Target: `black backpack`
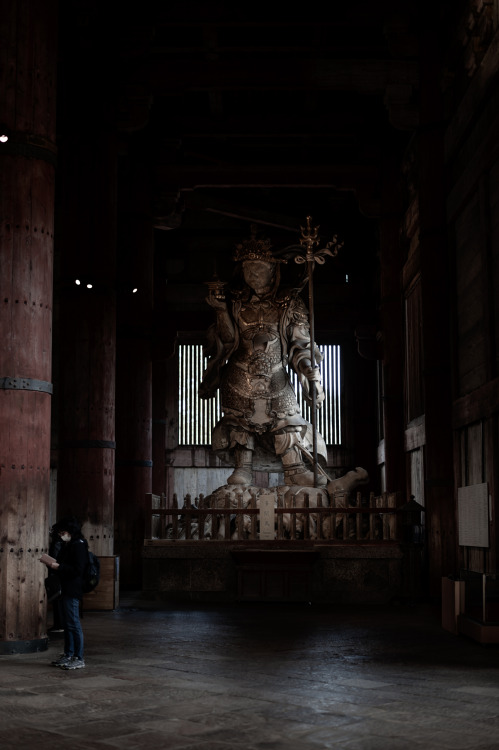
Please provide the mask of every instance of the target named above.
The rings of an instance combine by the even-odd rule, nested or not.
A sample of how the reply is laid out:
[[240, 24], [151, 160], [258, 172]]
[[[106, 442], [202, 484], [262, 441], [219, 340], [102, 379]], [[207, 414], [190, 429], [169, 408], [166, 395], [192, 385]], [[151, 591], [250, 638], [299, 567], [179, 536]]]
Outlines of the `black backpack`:
[[87, 547], [88, 555], [88, 562], [83, 575], [82, 588], [84, 593], [88, 593], [94, 590], [100, 582], [100, 562], [97, 556]]

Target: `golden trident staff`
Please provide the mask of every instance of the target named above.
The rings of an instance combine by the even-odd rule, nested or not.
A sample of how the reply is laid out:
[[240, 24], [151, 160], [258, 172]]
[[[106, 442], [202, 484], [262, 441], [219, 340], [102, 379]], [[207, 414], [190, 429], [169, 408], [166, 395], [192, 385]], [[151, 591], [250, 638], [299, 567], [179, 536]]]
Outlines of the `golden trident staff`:
[[[301, 232], [301, 237], [298, 245], [289, 246], [285, 252], [292, 252], [295, 262], [299, 264], [307, 264], [308, 284], [308, 298], [310, 337], [311, 342], [310, 353], [311, 367], [316, 368], [314, 344], [315, 338], [313, 274], [316, 262], [323, 265], [327, 255], [334, 257], [343, 246], [343, 242], [338, 242], [337, 235], [321, 249], [313, 250], [321, 243], [318, 234], [319, 226], [311, 226], [312, 216], [306, 216], [307, 227], [300, 226]], [[318, 477], [317, 442], [317, 395], [315, 381], [310, 381], [311, 399], [311, 422], [313, 430], [313, 456], [314, 486], [317, 487]]]

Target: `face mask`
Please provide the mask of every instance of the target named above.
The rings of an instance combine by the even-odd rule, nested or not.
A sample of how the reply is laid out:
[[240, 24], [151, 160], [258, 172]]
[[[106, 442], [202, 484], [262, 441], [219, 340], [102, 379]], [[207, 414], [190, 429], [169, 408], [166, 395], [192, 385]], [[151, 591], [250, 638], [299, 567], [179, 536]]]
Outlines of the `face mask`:
[[71, 537], [71, 535], [67, 533], [63, 533], [65, 534], [61, 534], [60, 537], [63, 542], [66, 542], [70, 541]]

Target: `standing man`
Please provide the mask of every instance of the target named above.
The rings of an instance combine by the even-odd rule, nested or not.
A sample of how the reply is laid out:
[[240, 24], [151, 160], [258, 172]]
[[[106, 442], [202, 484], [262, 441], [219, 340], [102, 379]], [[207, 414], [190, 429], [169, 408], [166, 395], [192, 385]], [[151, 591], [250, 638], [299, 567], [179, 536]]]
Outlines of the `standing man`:
[[57, 532], [63, 544], [56, 558], [43, 553], [39, 560], [50, 569], [56, 571], [60, 578], [61, 584], [61, 609], [64, 631], [64, 653], [51, 664], [66, 669], [79, 669], [85, 667], [84, 654], [84, 639], [80, 619], [80, 602], [83, 596], [82, 583], [83, 576], [88, 560], [88, 545], [82, 534], [79, 522], [74, 517], [62, 518], [56, 525]]

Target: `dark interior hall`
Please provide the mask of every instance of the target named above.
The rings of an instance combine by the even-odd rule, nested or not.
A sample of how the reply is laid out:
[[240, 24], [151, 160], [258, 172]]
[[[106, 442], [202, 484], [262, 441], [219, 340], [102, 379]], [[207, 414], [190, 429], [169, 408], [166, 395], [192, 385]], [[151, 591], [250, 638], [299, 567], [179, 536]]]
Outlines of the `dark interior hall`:
[[[322, 606], [396, 607], [423, 603], [437, 613], [445, 635], [492, 645], [499, 641], [499, 592], [497, 582], [499, 483], [499, 305], [499, 0], [411, 0], [297, 5], [149, 0], [127, 8], [93, 0], [5, 0], [0, 18], [0, 305], [0, 652], [2, 659], [42, 653], [53, 645], [39, 553], [48, 550], [50, 526], [63, 514], [75, 514], [104, 568], [100, 593], [84, 603], [90, 618], [112, 618], [131, 591], [169, 610], [173, 602], [211, 606], [313, 603]], [[197, 373], [185, 375], [182, 364], [204, 345], [213, 313], [205, 302], [210, 281], [231, 277], [235, 247], [255, 233], [270, 240], [276, 254], [298, 244], [308, 218], [318, 228], [319, 248], [337, 240], [338, 254], [315, 265], [313, 280], [315, 341], [335, 355], [335, 425], [327, 442], [327, 471], [335, 480], [362, 466], [370, 480], [347, 498], [348, 513], [331, 512], [330, 537], [291, 534], [291, 539], [171, 539], [164, 528], [199, 517], [199, 499], [224, 483], [230, 469], [212, 450], [209, 438], [191, 431], [204, 421], [196, 407]], [[264, 489], [279, 481], [271, 472], [258, 471], [257, 482]], [[299, 265], [289, 262], [282, 272], [292, 284], [300, 275]]]

